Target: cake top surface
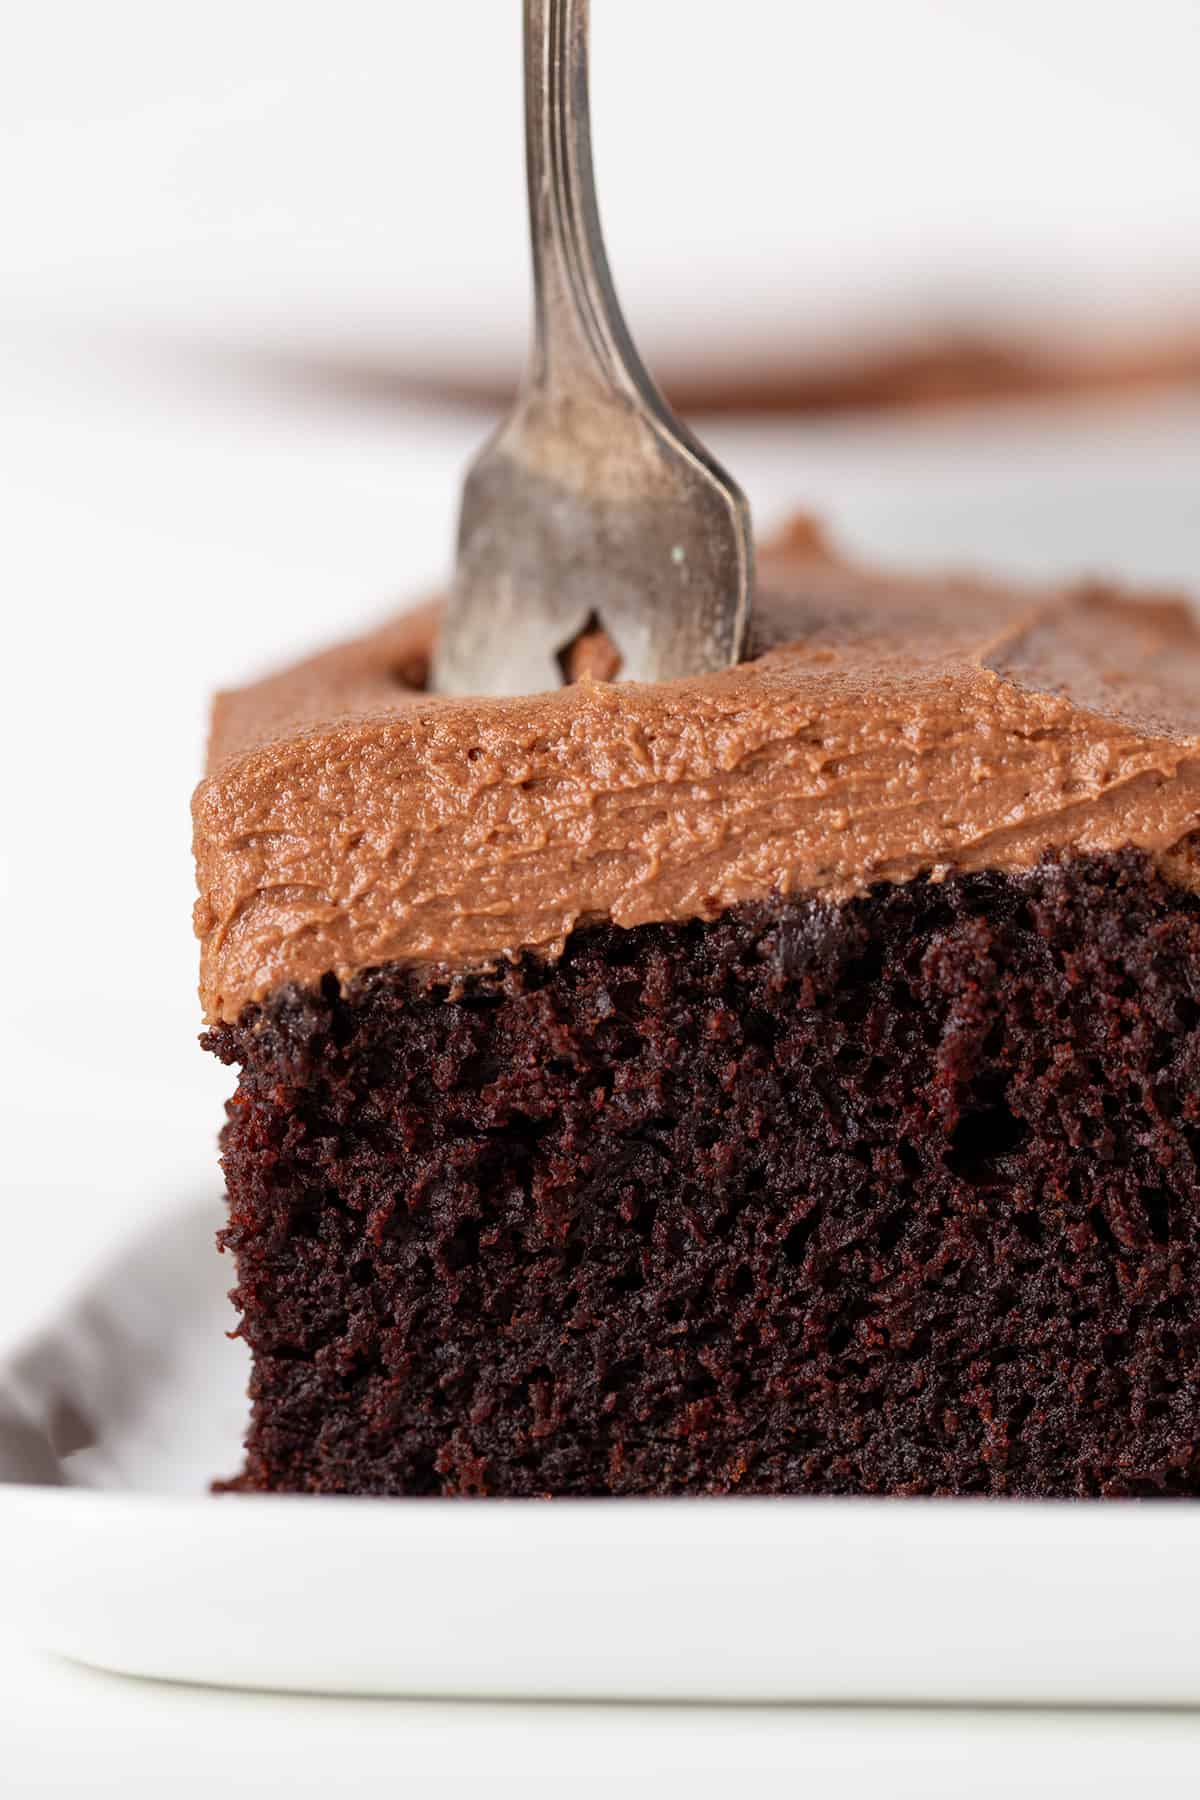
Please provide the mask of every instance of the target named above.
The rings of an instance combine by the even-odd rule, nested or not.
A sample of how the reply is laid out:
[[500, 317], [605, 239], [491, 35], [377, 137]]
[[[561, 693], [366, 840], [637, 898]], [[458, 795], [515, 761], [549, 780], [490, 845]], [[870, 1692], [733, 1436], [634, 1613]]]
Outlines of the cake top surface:
[[900, 578], [850, 566], [831, 556], [804, 520], [760, 554], [753, 657], [725, 673], [655, 685], [587, 680], [527, 698], [447, 698], [422, 692], [438, 611], [431, 606], [216, 701], [206, 776], [194, 797], [202, 999], [207, 1017], [230, 1019], [275, 988], [400, 960], [460, 970], [531, 950], [553, 956], [575, 925], [602, 918], [621, 925], [712, 916], [732, 905], [800, 890], [840, 899], [880, 882], [973, 869], [1028, 866], [1049, 848], [1109, 850], [1132, 844], [1169, 860], [1200, 823], [1200, 631], [1183, 602], [1132, 598], [1093, 584], [1049, 593], [960, 579]]

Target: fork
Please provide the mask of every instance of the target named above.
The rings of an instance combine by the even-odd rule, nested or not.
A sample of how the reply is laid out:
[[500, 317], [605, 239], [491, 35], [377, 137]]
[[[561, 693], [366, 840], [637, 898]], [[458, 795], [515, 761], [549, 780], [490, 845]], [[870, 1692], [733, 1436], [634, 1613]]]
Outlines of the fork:
[[694, 435], [671, 413], [638, 354], [617, 300], [602, 238], [592, 165], [588, 76], [589, 0], [525, 0], [526, 151], [534, 284], [533, 351], [513, 411], [480, 452], [465, 479], [459, 526], [457, 569], [434, 657], [433, 686], [444, 694], [513, 695], [557, 688], [569, 675], [572, 649], [599, 631], [611, 641], [611, 669], [622, 679], [660, 681], [723, 669], [741, 658], [747, 627], [754, 560], [749, 510], [741, 491]]

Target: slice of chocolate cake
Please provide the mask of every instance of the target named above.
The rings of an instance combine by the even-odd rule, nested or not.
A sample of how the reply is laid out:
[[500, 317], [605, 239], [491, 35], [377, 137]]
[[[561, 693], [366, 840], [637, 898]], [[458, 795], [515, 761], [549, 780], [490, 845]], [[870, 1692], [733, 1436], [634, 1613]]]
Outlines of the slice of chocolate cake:
[[1182, 605], [1134, 602], [1095, 587], [1057, 595], [882, 577], [837, 563], [800, 527], [762, 558], [754, 658], [736, 671], [658, 687], [591, 680], [522, 700], [437, 698], [420, 691], [436, 620], [428, 611], [218, 702], [208, 774], [194, 800], [207, 1046], [242, 1070], [223, 1139], [241, 1330], [254, 1356], [244, 1489], [380, 1494], [924, 1494], [1135, 1495], [1200, 1493], [1200, 898], [1200, 635]]

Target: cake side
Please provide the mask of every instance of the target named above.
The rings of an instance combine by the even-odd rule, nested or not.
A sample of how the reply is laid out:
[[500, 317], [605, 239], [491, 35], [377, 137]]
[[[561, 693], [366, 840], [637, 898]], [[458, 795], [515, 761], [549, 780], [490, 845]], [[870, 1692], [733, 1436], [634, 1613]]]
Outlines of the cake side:
[[243, 1069], [223, 1142], [242, 1333], [255, 1355], [244, 1489], [367, 1494], [779, 1494], [1200, 1495], [1200, 898], [1162, 880], [1145, 854], [1052, 857], [1032, 869], [885, 885], [836, 905], [798, 895], [739, 908], [714, 921], [580, 929], [554, 964], [531, 958], [449, 988], [408, 967], [286, 991], [209, 1034], [210, 1047]]
[[419, 691], [420, 672], [437, 624], [432, 610], [218, 702], [208, 772], [193, 801], [205, 1017], [229, 1021], [277, 988], [396, 962], [463, 971], [535, 952], [553, 959], [578, 927], [606, 919], [624, 927], [713, 917], [774, 894], [842, 898], [926, 874], [1032, 867], [1047, 850], [1142, 848], [1169, 870], [1191, 867], [1179, 849], [1200, 822], [1200, 636], [1182, 605], [1136, 603], [1095, 587], [1058, 594], [1025, 593], [964, 581], [894, 580], [836, 562], [801, 529], [762, 556], [755, 660], [721, 675], [657, 686], [588, 681], [518, 701], [445, 699]]

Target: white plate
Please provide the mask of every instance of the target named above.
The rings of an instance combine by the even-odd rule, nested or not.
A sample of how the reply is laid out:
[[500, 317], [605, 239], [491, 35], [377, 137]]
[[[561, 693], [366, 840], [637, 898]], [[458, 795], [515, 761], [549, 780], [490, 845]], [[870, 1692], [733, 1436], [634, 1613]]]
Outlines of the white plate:
[[1200, 1664], [1192, 1624], [1200, 1597], [1200, 1509], [1187, 1504], [796, 1501], [399, 1502], [207, 1496], [207, 1478], [236, 1468], [245, 1362], [225, 1336], [229, 1269], [211, 1250], [220, 1208], [213, 1199], [161, 1223], [0, 1375], [0, 1574], [6, 1610], [38, 1645], [111, 1670], [207, 1683], [351, 1693], [653, 1698], [1190, 1703], [1200, 1702]]

